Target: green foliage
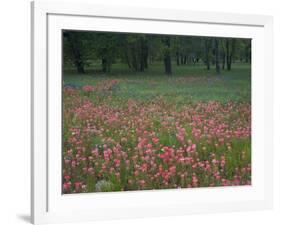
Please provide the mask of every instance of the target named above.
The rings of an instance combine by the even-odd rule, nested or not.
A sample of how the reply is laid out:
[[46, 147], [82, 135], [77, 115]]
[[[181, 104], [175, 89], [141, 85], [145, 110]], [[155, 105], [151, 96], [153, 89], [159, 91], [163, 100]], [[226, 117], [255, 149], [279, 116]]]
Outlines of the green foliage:
[[[151, 65], [160, 60], [164, 60], [165, 72], [169, 66], [169, 61], [175, 62], [177, 66], [189, 64], [205, 63], [206, 67], [210, 68], [217, 60], [217, 64], [223, 64], [221, 69], [224, 69], [224, 64], [227, 63], [227, 68], [231, 70], [231, 63], [237, 61], [249, 63], [251, 60], [251, 41], [248, 39], [203, 37], [168, 35], [142, 34], [119, 33], [105, 32], [63, 31], [63, 50], [64, 68], [76, 69], [80, 74], [94, 66], [97, 74], [100, 71], [105, 74], [110, 73], [113, 63], [126, 63], [129, 70], [140, 72], [144, 72]], [[215, 38], [219, 43], [218, 49], [215, 48]], [[217, 50], [220, 55], [216, 54]], [[214, 57], [218, 55], [218, 58]]]

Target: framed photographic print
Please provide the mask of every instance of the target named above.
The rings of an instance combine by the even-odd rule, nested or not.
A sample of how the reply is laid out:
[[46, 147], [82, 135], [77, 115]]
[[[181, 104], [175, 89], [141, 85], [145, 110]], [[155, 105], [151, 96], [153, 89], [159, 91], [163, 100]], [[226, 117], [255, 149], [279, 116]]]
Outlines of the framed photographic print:
[[272, 17], [266, 16], [197, 12], [143, 8], [111, 7], [99, 5], [36, 1], [32, 3], [32, 114], [32, 220], [34, 224], [75, 221], [158, 216], [165, 215], [180, 215], [195, 213], [264, 209], [272, 207], [273, 100], [272, 47]]

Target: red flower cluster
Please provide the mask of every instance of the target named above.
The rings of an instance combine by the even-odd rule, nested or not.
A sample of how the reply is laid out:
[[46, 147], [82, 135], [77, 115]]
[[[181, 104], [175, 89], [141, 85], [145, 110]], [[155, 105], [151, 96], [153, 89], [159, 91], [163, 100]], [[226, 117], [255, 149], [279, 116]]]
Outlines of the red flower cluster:
[[[226, 103], [212, 102], [198, 102], [178, 108], [161, 97], [147, 101], [127, 100], [119, 100], [119, 106], [111, 105], [112, 96], [103, 96], [103, 98], [91, 98], [83, 93], [98, 89], [87, 84], [82, 90], [68, 88], [64, 90], [64, 118], [63, 171], [64, 177], [62, 189], [64, 193], [71, 193], [105, 191], [121, 191], [132, 190], [219, 186], [240, 185], [251, 185], [251, 157], [250, 153], [251, 139], [251, 108], [249, 103], [230, 102]], [[110, 90], [119, 81], [113, 80], [103, 81], [103, 89]]]

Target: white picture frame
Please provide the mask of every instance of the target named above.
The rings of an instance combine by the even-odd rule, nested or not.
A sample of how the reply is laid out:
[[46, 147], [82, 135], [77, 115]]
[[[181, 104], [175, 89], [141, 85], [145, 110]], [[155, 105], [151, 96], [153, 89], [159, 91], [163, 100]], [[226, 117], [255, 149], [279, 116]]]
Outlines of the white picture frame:
[[[273, 68], [272, 17], [266, 16], [203, 12], [192, 12], [181, 10], [170, 10], [146, 8], [120, 7], [75, 3], [35, 1], [32, 5], [32, 123], [32, 177], [31, 219], [34, 224], [125, 218], [162, 216], [167, 215], [183, 215], [191, 213], [221, 212], [230, 211], [264, 209], [272, 208], [273, 195]], [[252, 38], [252, 110], [252, 158], [253, 180], [251, 186], [242, 187], [200, 188], [196, 189], [174, 190], [144, 191], [133, 192], [65, 195], [61, 195], [61, 116], [61, 33], [62, 29], [113, 31], [192, 35], [230, 37], [241, 37]]]

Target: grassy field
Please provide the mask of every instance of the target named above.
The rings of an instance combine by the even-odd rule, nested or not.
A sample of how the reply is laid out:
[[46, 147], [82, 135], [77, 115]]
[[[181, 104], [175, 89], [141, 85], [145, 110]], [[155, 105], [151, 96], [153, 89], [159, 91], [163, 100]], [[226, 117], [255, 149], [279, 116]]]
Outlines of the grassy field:
[[221, 75], [216, 75], [214, 68], [208, 72], [202, 65], [197, 65], [173, 66], [174, 74], [170, 77], [163, 74], [163, 65], [159, 63], [143, 73], [136, 72], [128, 70], [127, 65], [117, 64], [113, 64], [112, 73], [106, 75], [90, 70], [84, 75], [78, 75], [73, 71], [65, 71], [64, 80], [65, 85], [83, 86], [84, 85], [96, 85], [99, 81], [109, 79], [117, 79], [121, 81], [113, 94], [123, 98], [130, 98], [143, 99], [152, 98], [160, 95], [177, 102], [178, 103], [184, 103], [192, 101], [203, 101], [214, 100], [223, 102], [232, 101], [250, 101], [251, 97], [251, 73], [249, 64], [234, 64], [232, 71], [222, 70]]
[[63, 193], [97, 192], [183, 188], [205, 187], [239, 185], [251, 185], [251, 78], [250, 65], [240, 64], [234, 64], [231, 71], [222, 71], [221, 75], [216, 75], [214, 70], [208, 71], [201, 65], [173, 66], [174, 74], [169, 77], [163, 74], [163, 65], [160, 63], [148, 69], [145, 73], [139, 73], [127, 70], [126, 65], [114, 64], [112, 68], [112, 73], [104, 75], [97, 71], [89, 70], [83, 76], [69, 70], [64, 72], [63, 106]]

